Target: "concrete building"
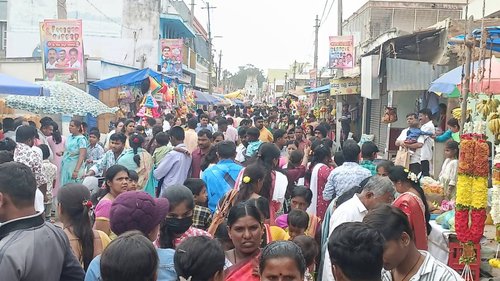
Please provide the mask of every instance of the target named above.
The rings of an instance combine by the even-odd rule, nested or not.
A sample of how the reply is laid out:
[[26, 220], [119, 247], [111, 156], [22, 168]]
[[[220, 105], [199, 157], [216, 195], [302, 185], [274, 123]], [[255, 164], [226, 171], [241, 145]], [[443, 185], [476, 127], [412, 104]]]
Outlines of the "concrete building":
[[[500, 1], [494, 0], [486, 0], [485, 3], [485, 12], [484, 17], [487, 18], [499, 18], [500, 16]], [[475, 19], [479, 19], [483, 17], [483, 0], [471, 0], [468, 6], [468, 15], [473, 17]], [[465, 7], [463, 13], [465, 16]]]
[[[395, 93], [389, 100], [386, 82], [378, 79], [387, 75], [379, 73], [380, 62], [381, 58], [375, 55], [368, 58], [363, 58], [363, 65], [361, 65], [362, 57], [392, 39], [401, 36], [409, 36], [407, 40], [416, 40], [415, 48], [422, 48], [430, 46], [429, 42], [438, 43], [443, 36], [434, 34], [431, 30], [428, 34], [422, 30], [446, 19], [460, 19], [463, 15], [463, 9], [467, 0], [440, 0], [436, 1], [426, 0], [409, 1], [387, 0], [383, 1], [375, 0], [370, 0], [365, 2], [363, 6], [345, 20], [342, 27], [343, 35], [353, 35], [356, 54], [356, 67], [343, 72], [343, 77], [359, 79], [361, 75], [362, 116], [362, 120], [356, 124], [359, 128], [359, 132], [375, 135], [375, 141], [381, 150], [392, 150], [393, 135], [398, 132], [381, 122], [382, 114], [391, 99], [391, 104], [398, 105], [399, 120], [392, 128], [404, 127], [404, 114], [415, 110], [418, 97], [422, 91], [421, 87], [426, 81], [411, 84], [420, 86], [412, 91], [407, 87], [403, 93]], [[401, 69], [407, 67], [418, 72], [422, 76], [429, 78], [439, 74], [432, 72], [431, 66], [427, 63], [430, 59], [423, 59], [425, 66], [418, 67], [410, 62], [396, 62], [390, 61], [391, 66]], [[365, 75], [374, 75], [370, 80], [370, 83], [363, 84], [363, 76]], [[389, 58], [400, 58], [400, 54], [394, 54], [399, 51], [394, 50]], [[421, 55], [424, 51], [420, 50], [417, 55]], [[416, 36], [408, 35], [417, 32]], [[390, 75], [397, 75], [396, 71]], [[390, 46], [388, 42], [385, 47]]]
[[7, 39], [7, 0], [0, 0], [0, 58], [6, 57], [5, 56], [6, 47]]
[[[182, 1], [170, 0], [149, 0], [145, 1], [127, 0], [109, 0], [105, 1], [91, 0], [86, 1], [66, 0], [67, 18], [83, 19], [83, 40], [85, 56], [95, 61], [101, 60], [106, 64], [111, 64], [131, 70], [147, 67], [158, 70], [160, 54], [159, 47], [159, 38], [173, 39], [184, 38], [183, 59], [183, 76], [180, 80], [195, 87], [208, 88], [206, 70], [208, 63], [208, 46], [206, 32], [199, 22], [192, 16], [188, 6]], [[2, 31], [3, 19], [8, 22], [6, 32], [7, 39], [5, 49], [6, 58], [23, 58], [36, 57], [40, 55], [40, 40], [39, 23], [45, 19], [57, 18], [57, 1], [49, 0], [40, 0], [36, 1], [24, 0], [8, 1], [0, 0], [0, 31]], [[87, 71], [95, 74], [100, 72], [104, 75], [86, 75], [91, 79], [106, 79], [113, 71], [90, 69], [98, 66], [94, 63], [89, 63]], [[0, 35], [0, 39], [5, 38]]]

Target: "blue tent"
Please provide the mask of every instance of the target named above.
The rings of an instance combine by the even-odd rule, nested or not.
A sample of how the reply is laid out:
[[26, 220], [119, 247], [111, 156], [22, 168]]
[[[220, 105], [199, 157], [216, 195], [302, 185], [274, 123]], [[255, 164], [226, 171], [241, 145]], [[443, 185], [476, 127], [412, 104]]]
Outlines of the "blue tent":
[[39, 96], [43, 94], [45, 96], [49, 95], [49, 91], [42, 88], [42, 86], [31, 83], [9, 76], [0, 73], [0, 94], [20, 95], [31, 96]]
[[[488, 36], [486, 40], [486, 49], [491, 50], [498, 52], [500, 52], [500, 26], [489, 26], [491, 27], [486, 27], [487, 33], [488, 31]], [[481, 38], [481, 29], [476, 29], [472, 31], [472, 36], [476, 39], [480, 40]], [[464, 40], [464, 35], [460, 35], [453, 38], [454, 39]], [[452, 45], [456, 44], [453, 42], [448, 43]]]
[[[149, 68], [144, 69], [135, 71], [122, 75], [94, 82], [89, 85], [89, 93], [96, 98], [99, 99], [99, 91], [104, 90], [127, 85], [131, 85], [141, 83], [145, 79], [151, 76], [157, 80], [157, 81], [161, 81], [162, 75], [159, 73]], [[89, 128], [98, 126], [95, 117], [87, 116], [87, 123], [89, 124]]]
[[212, 96], [207, 93], [195, 90], [194, 92], [195, 94], [195, 103], [201, 105], [212, 105], [217, 103], [218, 101], [218, 99]]

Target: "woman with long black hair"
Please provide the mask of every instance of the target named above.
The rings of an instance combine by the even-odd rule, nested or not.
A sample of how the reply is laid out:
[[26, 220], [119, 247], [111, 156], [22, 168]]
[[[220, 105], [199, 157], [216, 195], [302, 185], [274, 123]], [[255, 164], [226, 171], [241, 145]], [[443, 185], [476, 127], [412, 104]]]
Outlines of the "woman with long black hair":
[[82, 265], [86, 272], [89, 264], [95, 256], [99, 255], [105, 247], [109, 244], [110, 240], [108, 236], [102, 231], [92, 229], [91, 221], [89, 213], [92, 207], [92, 203], [90, 200], [90, 192], [87, 187], [80, 184], [68, 184], [61, 189], [59, 193], [58, 213], [60, 220], [63, 224], [63, 229], [68, 237], [73, 252]]
[[322, 219], [324, 216], [330, 202], [323, 199], [323, 191], [328, 179], [329, 174], [333, 169], [330, 165], [332, 161], [330, 147], [318, 140], [312, 144], [313, 155], [305, 176], [305, 184], [311, 189], [313, 196], [311, 204], [307, 210], [311, 214], [316, 215]]
[[[288, 184], [288, 180], [286, 175], [278, 169], [280, 155], [280, 151], [276, 145], [272, 143], [264, 143], [260, 146], [256, 156], [250, 161], [260, 167], [264, 170], [264, 178], [261, 190], [260, 190], [259, 195], [266, 198], [269, 202], [270, 224], [274, 225], [276, 217], [277, 217], [283, 213], [283, 207]], [[244, 177], [245, 169], [242, 169], [237, 179], [235, 188], [239, 189]]]
[[389, 177], [394, 184], [396, 191], [400, 194], [393, 203], [394, 206], [402, 210], [407, 216], [414, 234], [414, 239], [416, 246], [419, 250], [427, 250], [427, 237], [431, 231], [431, 227], [429, 223], [430, 215], [428, 204], [423, 190], [420, 186], [418, 177], [413, 173], [407, 169], [401, 166], [394, 166], [389, 171]]

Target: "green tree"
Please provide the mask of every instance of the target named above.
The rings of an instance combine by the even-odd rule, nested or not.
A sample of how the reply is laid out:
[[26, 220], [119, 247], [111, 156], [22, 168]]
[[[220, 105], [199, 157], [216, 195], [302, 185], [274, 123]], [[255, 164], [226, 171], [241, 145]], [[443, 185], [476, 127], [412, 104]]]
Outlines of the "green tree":
[[239, 68], [238, 72], [233, 75], [231, 75], [229, 79], [230, 79], [232, 86], [237, 89], [241, 89], [244, 88], [245, 84], [246, 81], [248, 76], [256, 76], [257, 78], [259, 89], [262, 85], [262, 84], [265, 80], [265, 78], [262, 70], [258, 68], [251, 64], [248, 64], [244, 66], [239, 66]]

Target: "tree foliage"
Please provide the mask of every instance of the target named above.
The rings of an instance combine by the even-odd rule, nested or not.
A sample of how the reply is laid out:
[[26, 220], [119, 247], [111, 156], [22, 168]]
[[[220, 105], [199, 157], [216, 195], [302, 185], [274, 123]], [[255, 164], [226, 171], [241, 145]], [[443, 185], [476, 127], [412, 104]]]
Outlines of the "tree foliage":
[[262, 70], [258, 68], [251, 64], [248, 64], [244, 66], [239, 66], [239, 68], [238, 72], [233, 75], [230, 76], [230, 80], [233, 86], [237, 89], [241, 89], [245, 87], [245, 84], [248, 76], [256, 76], [257, 78], [259, 89], [262, 85], [262, 84], [265, 80], [265, 78]]

